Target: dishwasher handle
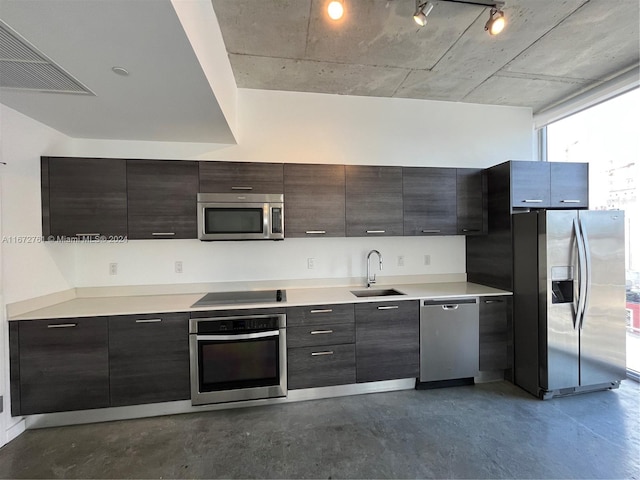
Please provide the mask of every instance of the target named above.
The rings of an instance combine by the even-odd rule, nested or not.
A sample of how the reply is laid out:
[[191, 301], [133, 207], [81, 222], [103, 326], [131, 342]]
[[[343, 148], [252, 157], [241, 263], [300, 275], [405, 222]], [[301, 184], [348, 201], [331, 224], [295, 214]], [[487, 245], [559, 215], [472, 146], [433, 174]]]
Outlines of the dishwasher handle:
[[478, 304], [478, 297], [472, 297], [470, 298], [461, 298], [439, 299], [424, 299], [419, 302], [422, 307], [433, 306], [442, 306], [443, 310], [453, 310], [457, 309], [460, 305], [471, 304]]

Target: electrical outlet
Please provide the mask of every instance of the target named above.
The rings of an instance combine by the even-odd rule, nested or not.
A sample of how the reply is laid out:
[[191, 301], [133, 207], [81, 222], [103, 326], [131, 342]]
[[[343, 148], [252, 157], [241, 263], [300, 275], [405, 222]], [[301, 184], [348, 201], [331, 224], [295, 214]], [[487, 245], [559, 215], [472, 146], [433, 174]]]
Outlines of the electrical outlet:
[[404, 257], [403, 255], [399, 255], [397, 258], [397, 266], [399, 267], [403, 267], [404, 265]]
[[424, 265], [426, 266], [430, 265], [431, 262], [430, 255], [424, 255]]
[[109, 274], [112, 275], [117, 275], [118, 271], [118, 263], [110, 263], [109, 266]]
[[183, 262], [181, 261], [175, 261], [175, 273], [179, 274], [183, 273]]
[[307, 261], [307, 268], [310, 269], [314, 269], [315, 267], [315, 259], [313, 258], [308, 258]]

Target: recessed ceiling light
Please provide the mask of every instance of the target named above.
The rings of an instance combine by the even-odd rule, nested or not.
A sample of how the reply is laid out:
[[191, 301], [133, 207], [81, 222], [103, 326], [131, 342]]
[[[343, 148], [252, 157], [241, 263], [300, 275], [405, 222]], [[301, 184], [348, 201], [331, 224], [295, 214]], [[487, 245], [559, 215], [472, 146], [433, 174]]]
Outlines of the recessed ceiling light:
[[112, 67], [112, 71], [117, 74], [121, 76], [128, 76], [129, 74], [128, 70], [125, 69], [125, 68], [117, 66], [113, 66], [115, 67]]

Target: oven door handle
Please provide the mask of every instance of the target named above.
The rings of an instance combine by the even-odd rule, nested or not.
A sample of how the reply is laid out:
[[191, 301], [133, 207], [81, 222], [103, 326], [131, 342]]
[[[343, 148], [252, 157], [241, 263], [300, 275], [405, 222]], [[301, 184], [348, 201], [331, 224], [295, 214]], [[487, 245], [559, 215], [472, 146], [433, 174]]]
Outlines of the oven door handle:
[[256, 332], [255, 333], [243, 334], [219, 335], [196, 335], [196, 341], [222, 341], [245, 340], [262, 338], [278, 336], [280, 335], [279, 329], [274, 331]]

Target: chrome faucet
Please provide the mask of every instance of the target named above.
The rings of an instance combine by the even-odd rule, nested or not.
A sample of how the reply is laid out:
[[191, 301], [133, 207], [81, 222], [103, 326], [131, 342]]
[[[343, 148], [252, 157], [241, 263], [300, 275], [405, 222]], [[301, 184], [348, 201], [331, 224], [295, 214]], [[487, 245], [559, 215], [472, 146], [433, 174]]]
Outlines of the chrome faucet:
[[378, 257], [379, 261], [379, 269], [382, 270], [383, 268], [383, 260], [382, 256], [378, 250], [371, 250], [367, 256], [367, 288], [370, 288], [372, 284], [376, 284], [376, 275], [371, 276], [371, 268], [370, 263], [371, 255], [375, 253]]

